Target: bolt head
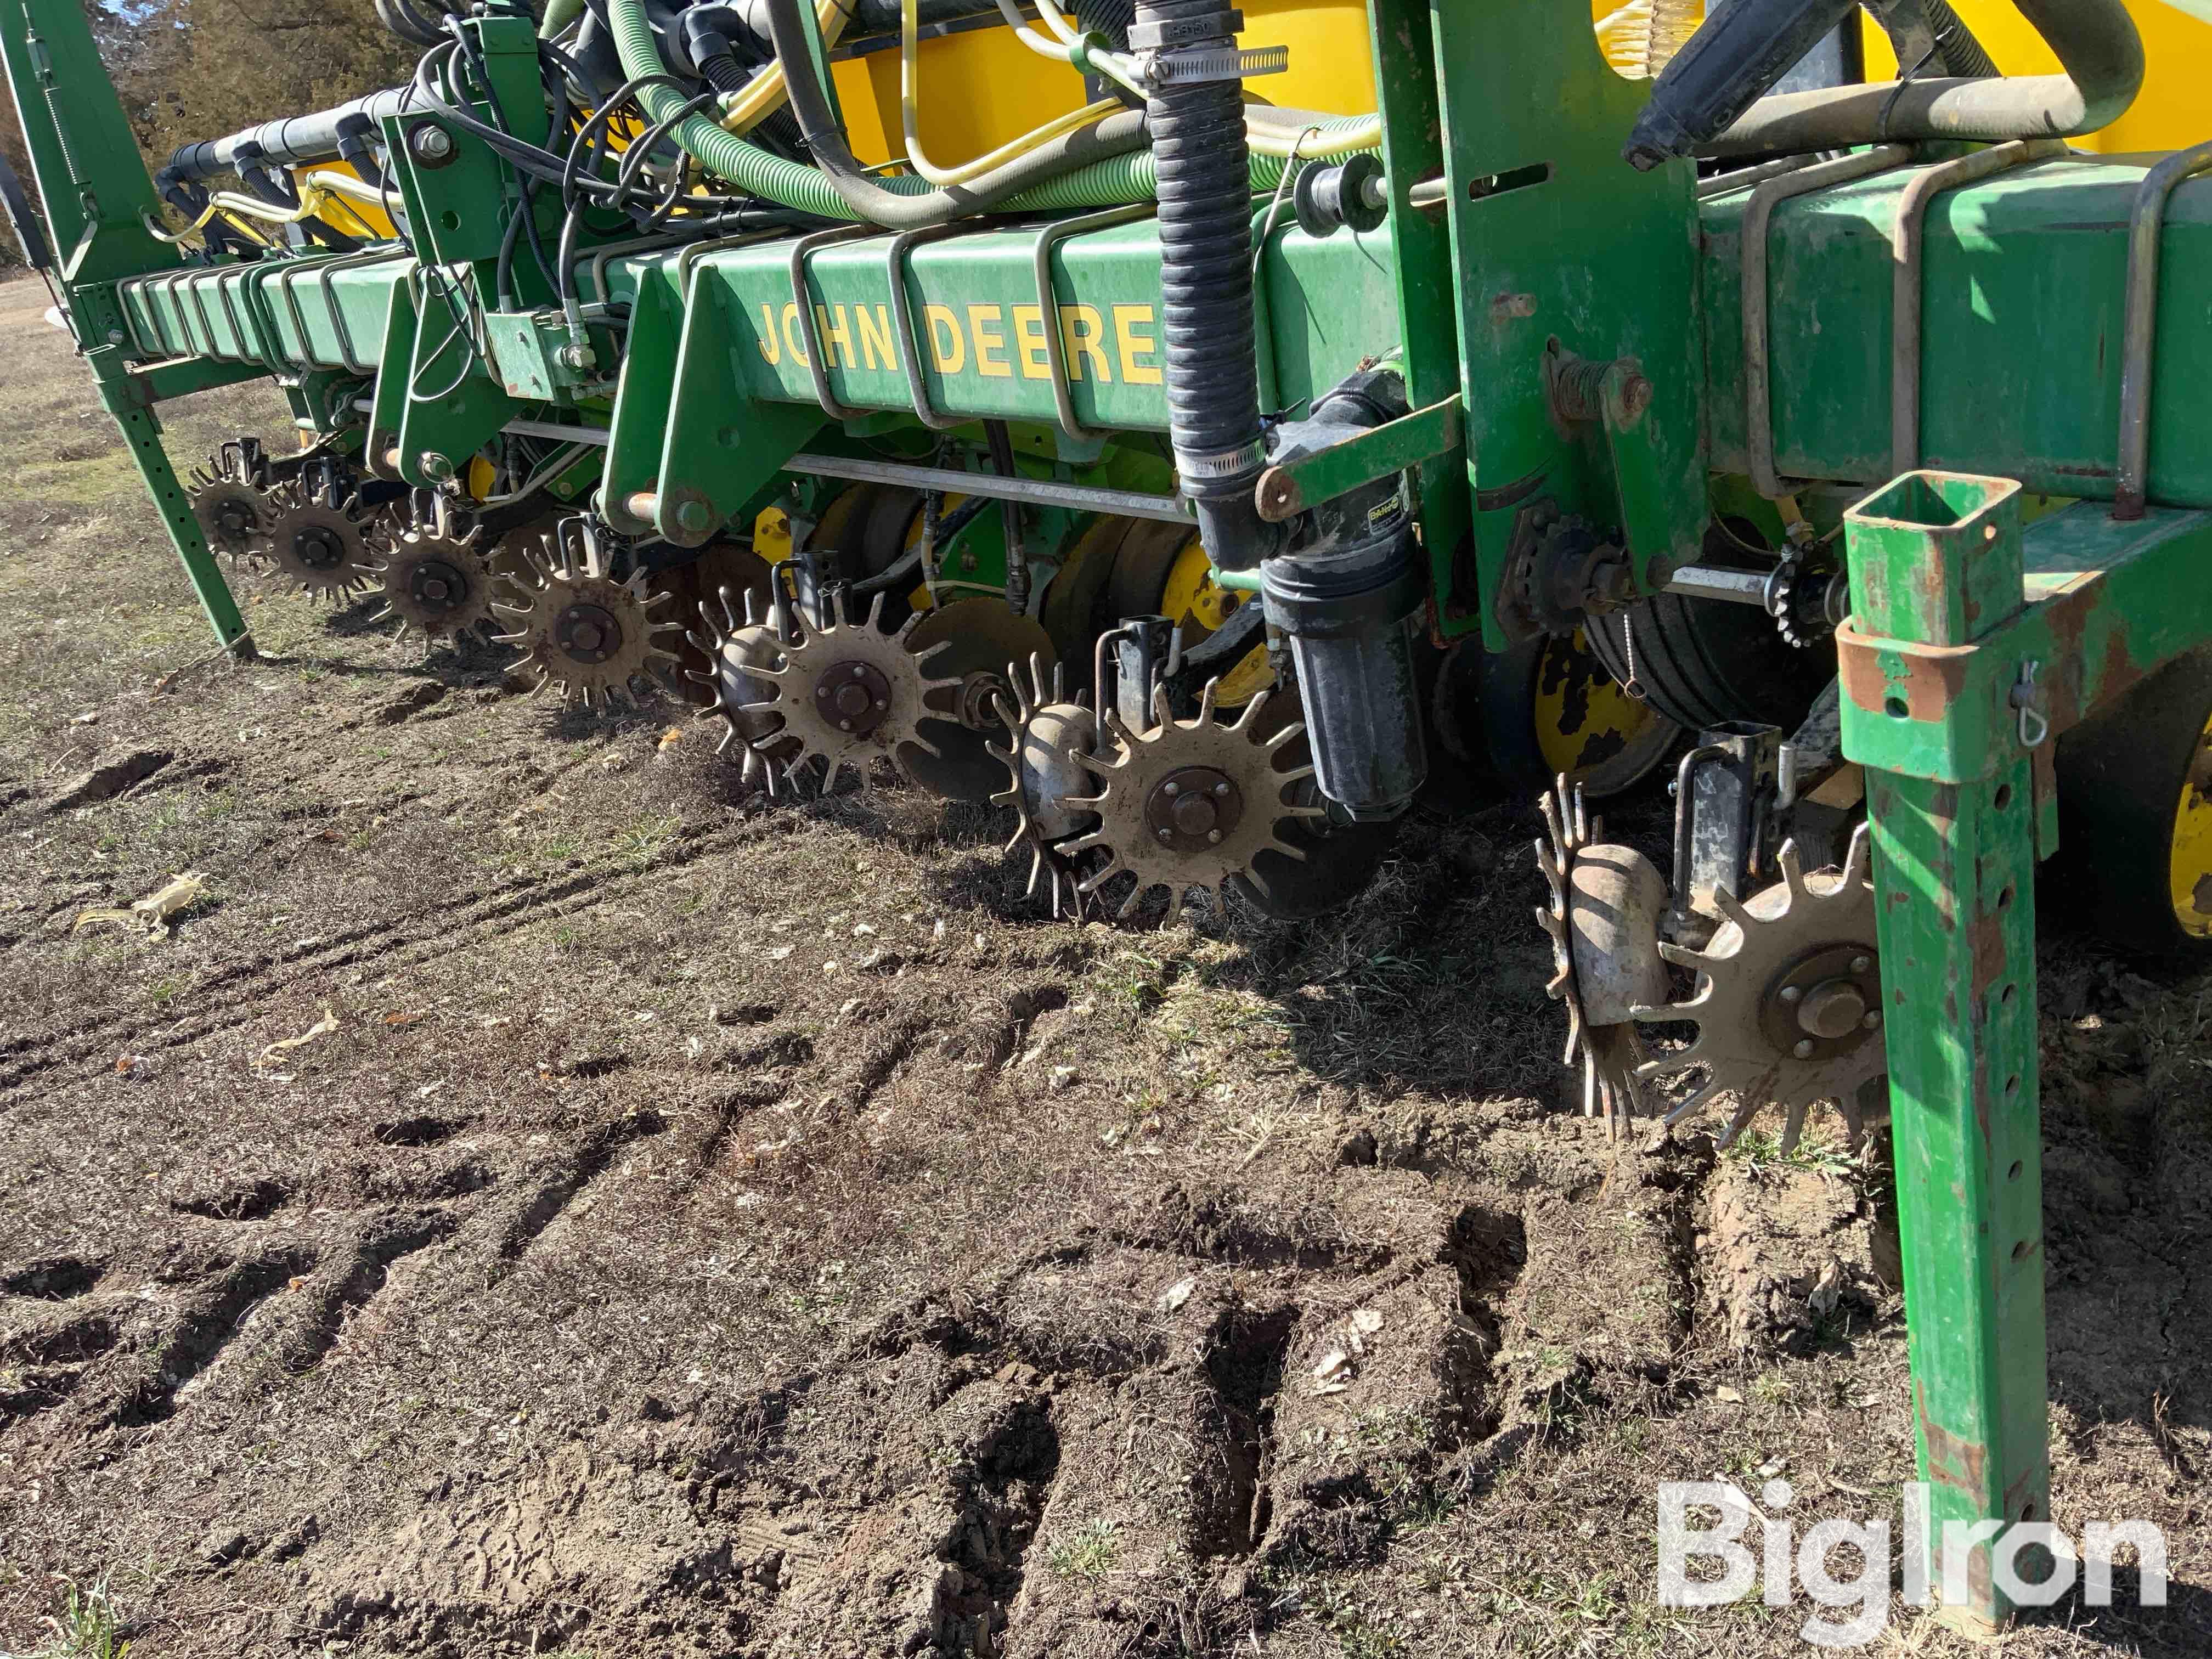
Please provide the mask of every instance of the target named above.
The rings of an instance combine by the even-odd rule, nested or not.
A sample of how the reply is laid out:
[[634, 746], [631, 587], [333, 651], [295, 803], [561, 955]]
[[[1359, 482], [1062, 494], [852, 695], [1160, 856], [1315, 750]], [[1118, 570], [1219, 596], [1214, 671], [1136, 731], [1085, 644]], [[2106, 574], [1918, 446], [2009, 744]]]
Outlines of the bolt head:
[[1212, 792], [1217, 797], [1225, 797], [1230, 793], [1231, 786], [1227, 781], [1224, 781], [1214, 786]]
[[1180, 793], [1180, 786], [1173, 781], [1169, 781], [1162, 785], [1162, 793], [1170, 796], [1175, 796]]
[[1814, 1051], [1814, 1045], [1811, 1039], [1804, 1039], [1798, 1042], [1795, 1046], [1792, 1052], [1796, 1058], [1803, 1060], [1811, 1058]]
[[1853, 957], [1850, 964], [1852, 973], [1863, 974], [1870, 969], [1874, 964], [1872, 957], [1863, 955]]
[[853, 731], [853, 723], [849, 719], [839, 721], [840, 730], [847, 732]]
[[1879, 1011], [1869, 1011], [1861, 1022], [1863, 1029], [1870, 1031], [1879, 1029], [1882, 1023], [1882, 1016]]
[[1803, 994], [1802, 988], [1793, 985], [1784, 987], [1779, 994], [1784, 1002], [1794, 1003], [1801, 1000]]
[[1173, 837], [1171, 830], [1163, 828], [1157, 831], [1158, 839], [1163, 842], [1171, 842]]
[[1222, 834], [1218, 830], [1207, 831], [1206, 839], [1209, 844], [1218, 844], [1222, 839]]

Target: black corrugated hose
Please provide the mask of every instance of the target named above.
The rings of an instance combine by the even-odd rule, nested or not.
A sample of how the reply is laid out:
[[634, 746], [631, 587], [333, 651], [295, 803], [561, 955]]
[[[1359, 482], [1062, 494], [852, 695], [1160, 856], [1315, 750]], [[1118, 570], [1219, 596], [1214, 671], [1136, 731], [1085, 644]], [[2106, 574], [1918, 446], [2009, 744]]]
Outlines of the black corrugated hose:
[[[1193, 501], [1209, 556], [1225, 569], [1251, 569], [1277, 545], [1275, 530], [1259, 517], [1253, 491], [1265, 463], [1255, 339], [1249, 163], [1239, 78], [1174, 82], [1151, 89], [1146, 112], [1156, 160], [1163, 297], [1162, 331], [1171, 445], [1183, 495]], [[1236, 15], [1222, 0], [1139, 0], [1131, 40], [1140, 51], [1153, 45], [1234, 52]]]

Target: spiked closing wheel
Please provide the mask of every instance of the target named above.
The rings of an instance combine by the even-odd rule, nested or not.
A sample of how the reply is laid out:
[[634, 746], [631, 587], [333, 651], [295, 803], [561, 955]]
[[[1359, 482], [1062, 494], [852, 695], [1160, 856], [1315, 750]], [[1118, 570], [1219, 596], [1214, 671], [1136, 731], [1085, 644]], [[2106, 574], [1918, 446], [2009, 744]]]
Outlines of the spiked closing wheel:
[[714, 699], [699, 717], [722, 720], [725, 729], [717, 752], [725, 754], [735, 742], [742, 757], [744, 781], [762, 783], [772, 796], [798, 752], [796, 741], [782, 736], [782, 719], [774, 709], [778, 687], [765, 674], [784, 662], [778, 635], [758, 615], [758, 596], [750, 589], [744, 591], [742, 610], [733, 604], [733, 592], [726, 585], [719, 590], [718, 601], [701, 605], [701, 629], [686, 635], [690, 643], [711, 662], [708, 671], [685, 670], [686, 677], [710, 689]]
[[738, 706], [735, 712], [749, 718], [780, 717], [782, 744], [775, 757], [787, 776], [806, 761], [818, 757], [824, 764], [823, 788], [832, 787], [847, 766], [864, 776], [868, 761], [888, 757], [911, 778], [915, 754], [934, 757], [942, 751], [920, 728], [933, 704], [957, 691], [960, 681], [931, 678], [926, 665], [950, 647], [944, 642], [917, 652], [910, 642], [920, 617], [911, 617], [894, 634], [881, 628], [886, 595], [877, 592], [864, 618], [854, 619], [844, 589], [831, 589], [819, 628], [799, 622], [792, 640], [774, 640], [774, 650], [744, 665], [742, 678], [768, 688], [770, 695]]
[[202, 466], [193, 468], [186, 482], [189, 507], [211, 550], [239, 562], [259, 559], [273, 514], [269, 498], [269, 466], [258, 440], [241, 437], [226, 443]]
[[1778, 1143], [1784, 1152], [1796, 1146], [1812, 1104], [1834, 1101], [1852, 1149], [1858, 1147], [1869, 1119], [1886, 1115], [1886, 1067], [1869, 829], [1863, 823], [1855, 834], [1841, 874], [1805, 874], [1794, 843], [1785, 843], [1777, 858], [1784, 878], [1743, 901], [1716, 893], [1723, 920], [1703, 951], [1662, 944], [1662, 957], [1698, 974], [1696, 993], [1686, 1001], [1637, 1010], [1635, 1018], [1644, 1022], [1693, 1021], [1698, 1036], [1687, 1048], [1663, 1053], [1638, 1067], [1638, 1079], [1645, 1083], [1702, 1071], [1703, 1082], [1666, 1116], [1669, 1126], [1697, 1113], [1721, 1093], [1734, 1093], [1738, 1107], [1717, 1144], [1732, 1146], [1763, 1107], [1775, 1106], [1785, 1114]]
[[254, 556], [257, 544], [265, 536], [269, 515], [263, 491], [252, 482], [194, 470], [187, 487], [191, 509], [212, 550], [238, 562]]
[[374, 621], [398, 619], [401, 640], [412, 630], [429, 640], [442, 636], [454, 639], [492, 623], [493, 570], [481, 547], [482, 526], [460, 530], [444, 497], [437, 496], [428, 507], [409, 507], [404, 517], [392, 520], [371, 544], [379, 557], [372, 567], [387, 606]]
[[1012, 610], [996, 595], [979, 595], [945, 605], [921, 615], [908, 641], [911, 650], [924, 654], [942, 641], [950, 648], [929, 657], [932, 674], [957, 685], [951, 696], [933, 697], [929, 717], [920, 728], [939, 752], [908, 754], [908, 769], [918, 784], [941, 798], [979, 804], [991, 799], [1004, 781], [1002, 766], [992, 753], [992, 742], [1005, 729], [1002, 714], [1010, 682], [1018, 678], [1017, 665], [1037, 659], [1049, 668], [1058, 654], [1050, 637], [1037, 622]]
[[1287, 801], [1291, 787], [1313, 774], [1311, 766], [1278, 769], [1279, 754], [1304, 732], [1303, 724], [1286, 725], [1262, 740], [1255, 729], [1270, 694], [1257, 695], [1232, 725], [1216, 719], [1218, 681], [1207, 682], [1195, 718], [1177, 721], [1164, 687], [1155, 691], [1152, 728], [1139, 735], [1110, 710], [1104, 719], [1113, 743], [1093, 754], [1071, 748], [1066, 756], [1103, 784], [1097, 795], [1067, 799], [1066, 805], [1097, 815], [1097, 827], [1060, 845], [1065, 856], [1102, 848], [1109, 857], [1105, 866], [1079, 883], [1079, 892], [1091, 895], [1120, 874], [1133, 873], [1135, 884], [1116, 913], [1126, 919], [1155, 887], [1169, 889], [1169, 923], [1179, 916], [1188, 889], [1209, 889], [1217, 908], [1225, 915], [1225, 887], [1234, 878], [1250, 884], [1264, 901], [1270, 890], [1253, 863], [1262, 852], [1302, 862], [1308, 854], [1277, 832], [1283, 821], [1322, 817], [1324, 808]]
[[[1617, 1002], [1602, 995], [1604, 986], [1619, 981], [1627, 957], [1639, 957], [1649, 970], [1644, 978], [1652, 994], [1665, 995], [1665, 974], [1653, 953], [1656, 915], [1663, 902], [1664, 884], [1653, 872], [1647, 877], [1658, 890], [1637, 905], [1635, 876], [1650, 867], [1632, 849], [1597, 843], [1602, 827], [1589, 814], [1582, 787], [1563, 774], [1538, 799], [1547, 834], [1534, 843], [1538, 863], [1548, 885], [1548, 904], [1535, 909], [1536, 921], [1551, 939], [1554, 971], [1547, 993], [1565, 1005], [1569, 1025], [1561, 1062], [1581, 1072], [1583, 1115], [1603, 1117], [1610, 1139], [1618, 1140], [1638, 1112], [1639, 1067], [1648, 1056], [1626, 1008], [1592, 1006], [1593, 1001]], [[1638, 914], [1648, 915], [1638, 949], [1626, 936], [1642, 931], [1633, 921], [1625, 927], [1607, 926]], [[1591, 938], [1592, 900], [1605, 939]], [[1597, 960], [1585, 963], [1583, 953], [1595, 948]], [[1586, 984], [1585, 973], [1594, 973], [1600, 984]]]
[[988, 753], [1003, 766], [1011, 781], [990, 801], [1015, 810], [1018, 825], [1005, 852], [1027, 849], [1031, 855], [1026, 896], [1035, 899], [1042, 887], [1048, 890], [1053, 916], [1079, 916], [1082, 907], [1077, 868], [1057, 844], [1095, 826], [1095, 816], [1070, 806], [1070, 799], [1087, 793], [1092, 784], [1076, 752], [1091, 750], [1095, 725], [1081, 699], [1067, 697], [1063, 668], [1033, 653], [1024, 672], [1010, 664], [1009, 692], [1000, 711], [1008, 734], [1006, 742], [988, 744]]
[[545, 538], [542, 553], [528, 555], [529, 574], [506, 579], [520, 604], [492, 599], [491, 610], [516, 622], [514, 632], [495, 637], [519, 647], [540, 677], [537, 690], [557, 685], [564, 701], [606, 707], [618, 697], [635, 700], [634, 679], [651, 680], [656, 668], [678, 661], [655, 637], [677, 624], [651, 616], [673, 596], [648, 592], [645, 571], [636, 571], [624, 582], [606, 574], [606, 550], [587, 526], [581, 535], [559, 533]]
[[327, 478], [317, 488], [304, 476], [276, 485], [266, 496], [268, 513], [261, 532], [250, 542], [250, 551], [266, 561], [286, 584], [319, 597], [338, 598], [354, 593], [368, 585], [373, 574], [365, 511], [357, 494]]

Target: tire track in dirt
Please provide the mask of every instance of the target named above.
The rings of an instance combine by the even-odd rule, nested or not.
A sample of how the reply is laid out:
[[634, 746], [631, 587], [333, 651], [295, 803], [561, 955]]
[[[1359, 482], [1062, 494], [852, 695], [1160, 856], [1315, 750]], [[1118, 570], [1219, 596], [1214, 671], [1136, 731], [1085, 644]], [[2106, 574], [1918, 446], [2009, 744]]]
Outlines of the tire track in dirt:
[[[757, 837], [752, 833], [702, 836], [640, 870], [579, 871], [555, 882], [516, 879], [464, 900], [459, 910], [422, 918], [411, 929], [397, 921], [370, 923], [347, 934], [226, 969], [191, 994], [218, 989], [226, 993], [175, 1025], [155, 1042], [135, 1036], [142, 1046], [173, 1050], [191, 1046], [261, 1017], [257, 1004], [292, 981], [349, 968], [412, 969], [473, 947], [492, 933], [583, 894], [610, 900], [657, 884], [670, 873], [714, 855], [733, 852]], [[118, 1046], [134, 1040], [137, 1020], [118, 1013], [50, 1039], [39, 1033], [15, 1040], [0, 1056], [29, 1054], [27, 1060], [0, 1073], [0, 1105], [54, 1071], [81, 1066], [74, 1076], [47, 1081], [84, 1081], [107, 1070]]]
[[617, 1153], [638, 1140], [664, 1133], [668, 1121], [658, 1111], [644, 1110], [597, 1126], [576, 1151], [540, 1177], [536, 1186], [507, 1206], [503, 1218], [493, 1224], [494, 1237], [486, 1283], [495, 1282], [511, 1271], [536, 1240], [560, 1218], [607, 1169]]
[[301, 1288], [305, 1309], [278, 1342], [279, 1357], [285, 1368], [295, 1374], [307, 1371], [321, 1361], [337, 1342], [349, 1316], [364, 1311], [387, 1282], [391, 1268], [402, 1259], [450, 1237], [459, 1224], [459, 1217], [433, 1209], [410, 1215], [379, 1217], [361, 1228], [345, 1249], [318, 1267]]
[[161, 1341], [152, 1346], [137, 1367], [137, 1376], [125, 1381], [109, 1407], [94, 1419], [94, 1428], [144, 1428], [168, 1420], [176, 1412], [179, 1395], [212, 1366], [262, 1304], [283, 1291], [292, 1279], [313, 1271], [316, 1256], [303, 1246], [278, 1249], [240, 1263], [186, 1303], [181, 1317]]

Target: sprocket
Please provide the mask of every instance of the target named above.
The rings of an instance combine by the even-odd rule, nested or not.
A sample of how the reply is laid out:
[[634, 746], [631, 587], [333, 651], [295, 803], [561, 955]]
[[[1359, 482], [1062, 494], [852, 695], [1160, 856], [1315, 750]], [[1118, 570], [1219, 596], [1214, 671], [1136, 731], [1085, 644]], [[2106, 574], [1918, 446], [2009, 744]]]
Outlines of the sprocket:
[[1783, 878], [1743, 901], [1717, 890], [1723, 921], [1703, 951], [1662, 944], [1664, 959], [1697, 972], [1697, 990], [1688, 1000], [1637, 1010], [1635, 1018], [1646, 1023], [1692, 1021], [1699, 1028], [1693, 1043], [1646, 1061], [1636, 1073], [1644, 1085], [1702, 1071], [1704, 1081], [1666, 1116], [1669, 1126], [1698, 1112], [1719, 1093], [1735, 1093], [1738, 1109], [1717, 1144], [1732, 1146], [1764, 1105], [1776, 1105], [1785, 1113], [1778, 1145], [1785, 1153], [1796, 1146], [1813, 1103], [1834, 1101], [1853, 1149], [1860, 1145], [1868, 1121], [1886, 1115], [1886, 1063], [1869, 831], [1863, 823], [1855, 833], [1841, 873], [1806, 875], [1795, 843], [1784, 843], [1776, 858]]
[[609, 574], [606, 541], [588, 520], [567, 520], [544, 540], [543, 552], [527, 555], [531, 576], [506, 578], [521, 604], [490, 600], [493, 611], [516, 620], [514, 631], [495, 638], [520, 647], [541, 677], [537, 690], [559, 685], [564, 701], [609, 706], [617, 696], [635, 700], [633, 679], [651, 679], [659, 665], [675, 665], [679, 659], [654, 638], [677, 623], [652, 619], [651, 612], [673, 598], [666, 592], [649, 593], [642, 568], [620, 581]]
[[909, 639], [927, 612], [915, 613], [894, 633], [880, 627], [887, 595], [876, 593], [864, 618], [854, 620], [844, 587], [829, 588], [821, 602], [819, 626], [798, 618], [789, 637], [776, 639], [774, 661], [747, 661], [744, 678], [772, 685], [773, 696], [738, 706], [736, 712], [749, 717], [772, 714], [781, 719], [780, 735], [789, 741], [787, 758], [749, 742], [789, 775], [809, 759], [819, 757], [826, 763], [823, 787], [831, 788], [848, 765], [862, 774], [871, 758], [889, 757], [906, 777], [913, 775], [908, 747], [933, 757], [942, 751], [919, 729], [925, 720], [943, 719], [931, 706], [931, 699], [958, 691], [958, 679], [931, 678], [927, 663], [951, 647], [949, 640], [915, 652]]
[[1155, 886], [1170, 890], [1168, 922], [1173, 925], [1192, 886], [1211, 890], [1217, 908], [1225, 915], [1225, 887], [1236, 877], [1266, 897], [1271, 890], [1253, 863], [1262, 852], [1303, 862], [1308, 854], [1278, 833], [1282, 821], [1324, 817], [1321, 805], [1286, 804], [1285, 793], [1314, 773], [1310, 765], [1278, 770], [1274, 761], [1305, 729], [1295, 721], [1260, 739], [1255, 724], [1271, 697], [1265, 690], [1255, 696], [1232, 725], [1215, 719], [1218, 679], [1206, 682], [1194, 719], [1176, 720], [1165, 686], [1155, 687], [1152, 729], [1137, 734], [1111, 709], [1103, 723], [1113, 741], [1091, 753], [1071, 745], [1066, 757], [1095, 775], [1104, 786], [1095, 797], [1069, 799], [1066, 805], [1097, 814], [1097, 827], [1060, 843], [1059, 852], [1071, 858], [1093, 848], [1104, 848], [1108, 862], [1078, 884], [1079, 893], [1091, 895], [1119, 874], [1133, 873], [1135, 884], [1116, 914], [1126, 919]]
[[460, 529], [450, 504], [443, 495], [432, 495], [427, 512], [419, 502], [410, 506], [404, 517], [392, 517], [371, 541], [378, 559], [373, 567], [387, 607], [371, 621], [399, 620], [398, 638], [404, 639], [411, 629], [429, 640], [442, 636], [456, 639], [494, 623], [491, 601], [495, 572], [482, 546], [482, 526]]

